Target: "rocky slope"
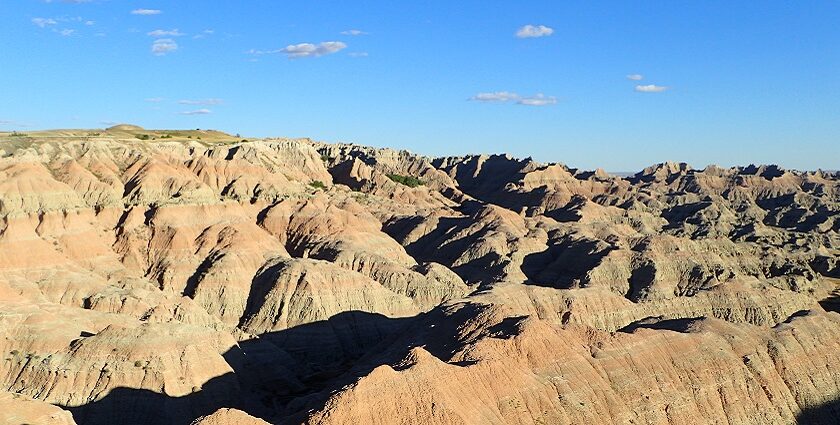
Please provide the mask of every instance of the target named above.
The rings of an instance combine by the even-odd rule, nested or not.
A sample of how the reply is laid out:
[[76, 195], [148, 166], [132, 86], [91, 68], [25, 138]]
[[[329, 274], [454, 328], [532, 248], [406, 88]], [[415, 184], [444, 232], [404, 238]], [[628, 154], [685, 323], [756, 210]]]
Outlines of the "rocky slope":
[[840, 174], [792, 171], [773, 166], [694, 169], [685, 164], [660, 163], [627, 178], [501, 155], [427, 158], [403, 151], [285, 139], [243, 140], [215, 131], [157, 131], [121, 125], [107, 130], [64, 130], [0, 137], [0, 423], [108, 424], [343, 423], [465, 424], [501, 423], [836, 423], [840, 418], [840, 314]]

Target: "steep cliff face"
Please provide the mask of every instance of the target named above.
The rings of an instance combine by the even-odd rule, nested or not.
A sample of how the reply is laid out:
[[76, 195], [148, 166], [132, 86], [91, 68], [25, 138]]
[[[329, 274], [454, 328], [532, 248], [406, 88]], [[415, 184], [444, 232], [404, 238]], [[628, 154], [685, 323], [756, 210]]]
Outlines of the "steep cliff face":
[[840, 177], [836, 173], [791, 171], [772, 166], [694, 169], [686, 164], [657, 164], [627, 178], [497, 155], [430, 159], [402, 151], [287, 139], [244, 141], [213, 131], [152, 131], [129, 126], [100, 131], [35, 132], [31, 137], [0, 136], [0, 422], [105, 424], [342, 423], [779, 423], [837, 421], [840, 386], [837, 350], [840, 261]]

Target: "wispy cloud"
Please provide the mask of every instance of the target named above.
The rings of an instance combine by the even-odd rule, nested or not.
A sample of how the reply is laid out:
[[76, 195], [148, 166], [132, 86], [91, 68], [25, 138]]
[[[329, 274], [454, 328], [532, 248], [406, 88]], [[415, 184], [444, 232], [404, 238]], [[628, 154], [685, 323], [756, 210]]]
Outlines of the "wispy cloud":
[[639, 81], [643, 80], [644, 76], [640, 74], [630, 74], [625, 77], [629, 80], [635, 81]]
[[498, 92], [491, 92], [479, 93], [468, 100], [489, 103], [508, 103], [512, 102], [519, 105], [532, 106], [542, 106], [553, 105], [557, 103], [557, 98], [553, 96], [547, 96], [541, 93], [538, 93], [532, 96], [522, 96], [513, 92], [502, 91]]
[[517, 104], [521, 105], [532, 106], [542, 106], [553, 105], [557, 103], [556, 97], [552, 96], [547, 96], [541, 93], [539, 93], [533, 96], [522, 98], [517, 101]]
[[185, 111], [178, 113], [181, 115], [205, 115], [210, 114], [213, 112], [211, 110], [207, 109], [197, 109], [199, 110]]
[[219, 105], [223, 103], [223, 99], [213, 98], [208, 99], [192, 100], [179, 100], [177, 104], [188, 105]]
[[349, 55], [347, 56], [359, 58], [360, 57], [367, 57], [369, 56], [368, 52], [351, 52], [347, 54]]
[[295, 59], [313, 57], [318, 57], [335, 53], [347, 47], [345, 43], [337, 41], [328, 41], [317, 44], [307, 43], [302, 43], [294, 45], [290, 45], [277, 51], [283, 53], [290, 59]]
[[638, 92], [651, 93], [655, 93], [662, 92], [670, 88], [666, 86], [660, 86], [653, 84], [648, 85], [635, 85], [635, 91]]
[[351, 30], [342, 31], [341, 34], [344, 35], [356, 36], [363, 35], [367, 35], [368, 33], [364, 31], [356, 29], [349, 29]]
[[469, 99], [473, 101], [488, 102], [506, 102], [514, 100], [517, 100], [521, 98], [518, 94], [510, 92], [503, 91], [501, 92], [491, 92], [479, 93]]
[[214, 34], [216, 30], [208, 29], [206, 30], [205, 30], [200, 33], [193, 36], [193, 39], [201, 39]]
[[32, 19], [31, 22], [37, 26], [43, 28], [47, 27], [46, 26], [58, 24], [56, 20], [51, 18], [42, 18], [38, 17]]
[[167, 30], [158, 29], [147, 33], [148, 36], [155, 37], [173, 37], [182, 36], [186, 34], [182, 33], [177, 29]]
[[551, 28], [543, 25], [525, 25], [517, 30], [516, 37], [521, 38], [535, 38], [549, 36], [555, 31]]
[[175, 51], [178, 49], [178, 44], [174, 40], [170, 39], [158, 39], [153, 42], [151, 49], [152, 53], [157, 56], [162, 56]]
[[158, 15], [162, 13], [162, 11], [157, 9], [135, 9], [130, 12], [133, 15], [141, 15], [143, 16]]
[[59, 33], [59, 34], [66, 37], [67, 36], [69, 36], [75, 33], [75, 30], [73, 29], [64, 29], [57, 32]]
[[144, 99], [145, 102], [156, 103], [162, 102], [165, 99], [162, 97], [155, 97], [151, 98], [148, 98]]
[[104, 120], [99, 122], [100, 124], [108, 126], [113, 126], [119, 123], [114, 121], [112, 121]]

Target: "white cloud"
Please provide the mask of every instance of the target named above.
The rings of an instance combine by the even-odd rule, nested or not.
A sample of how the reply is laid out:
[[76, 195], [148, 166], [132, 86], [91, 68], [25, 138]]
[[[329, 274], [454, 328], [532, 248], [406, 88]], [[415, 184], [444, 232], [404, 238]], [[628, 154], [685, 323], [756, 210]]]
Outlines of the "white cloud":
[[161, 56], [174, 51], [178, 50], [178, 44], [174, 40], [170, 39], [159, 39], [154, 41], [152, 45], [151, 50], [154, 55]]
[[310, 57], [317, 57], [335, 53], [347, 47], [345, 43], [337, 41], [329, 41], [325, 42], [322, 42], [317, 45], [310, 43], [302, 43], [294, 45], [290, 45], [277, 51], [278, 53], [283, 53], [290, 59], [294, 59]]
[[539, 93], [531, 97], [527, 97], [519, 99], [516, 103], [520, 105], [533, 106], [542, 106], [553, 105], [557, 103], [556, 97], [552, 96], [546, 96], [541, 93]]
[[157, 29], [146, 34], [152, 37], [167, 37], [182, 36], [186, 34], [180, 32], [178, 29], [167, 30]]
[[49, 25], [53, 25], [57, 24], [57, 20], [50, 18], [34, 18], [30, 21], [37, 26], [43, 28]]
[[630, 74], [625, 77], [629, 80], [636, 81], [641, 81], [644, 77], [643, 75], [639, 74]]
[[161, 10], [153, 9], [136, 9], [131, 11], [131, 14], [136, 15], [150, 16], [151, 15], [158, 15], [162, 13], [162, 11]]
[[207, 99], [195, 100], [179, 100], [177, 104], [188, 105], [219, 105], [223, 103], [223, 99], [212, 98]]
[[90, 26], [95, 25], [95, 21], [89, 20], [87, 21], [85, 21], [85, 25], [88, 26]]
[[181, 115], [205, 115], [210, 114], [213, 112], [211, 110], [207, 109], [200, 109], [196, 110], [190, 111], [185, 111], [178, 113]]
[[161, 97], [155, 97], [153, 98], [148, 98], [144, 99], [144, 101], [154, 103], [158, 103], [163, 101], [165, 99]]
[[106, 120], [98, 122], [100, 123], [100, 124], [108, 126], [112, 126], [118, 124], [118, 123], [114, 121], [109, 121]]
[[519, 105], [534, 106], [542, 106], [553, 105], [557, 103], [557, 98], [553, 96], [547, 96], [541, 93], [536, 94], [533, 96], [523, 97], [516, 93], [512, 92], [501, 91], [499, 92], [491, 92], [479, 93], [468, 99], [472, 101], [502, 103], [506, 103], [513, 102]]
[[72, 29], [65, 29], [58, 31], [58, 33], [63, 36], [69, 36], [76, 32]]
[[469, 99], [470, 100], [484, 102], [506, 102], [514, 100], [518, 100], [522, 97], [515, 93], [502, 91], [503, 92], [495, 92], [479, 93]]
[[347, 56], [354, 57], [367, 57], [370, 55], [366, 52], [351, 52], [347, 54], [349, 55]]
[[526, 25], [517, 30], [516, 37], [521, 38], [534, 38], [547, 36], [551, 35], [555, 31], [551, 28], [543, 25], [533, 26], [535, 25]]
[[365, 35], [369, 34], [367, 32], [356, 29], [349, 29], [351, 30], [342, 31], [341, 34], [344, 35], [357, 36], [361, 35]]
[[636, 85], [634, 90], [638, 92], [651, 93], [655, 93], [662, 92], [670, 88], [665, 86], [660, 86], [653, 84], [648, 85]]

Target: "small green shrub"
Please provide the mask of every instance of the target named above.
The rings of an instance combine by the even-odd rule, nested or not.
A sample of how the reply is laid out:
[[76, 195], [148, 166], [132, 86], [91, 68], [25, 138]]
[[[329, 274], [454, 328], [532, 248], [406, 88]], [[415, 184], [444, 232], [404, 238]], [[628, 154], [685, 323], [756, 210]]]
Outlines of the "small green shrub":
[[143, 366], [143, 362], [140, 360], [138, 360], [134, 362], [134, 367], [135, 367], [139, 368]]
[[16, 131], [13, 131], [10, 136], [13, 137], [24, 137], [28, 136], [28, 135], [24, 133], [20, 133]]
[[321, 157], [320, 157], [323, 162], [328, 162], [332, 159], [329, 156], [325, 155], [321, 155]]
[[393, 181], [404, 185], [413, 188], [421, 185], [425, 185], [423, 181], [415, 177], [411, 176], [407, 176], [396, 174], [387, 174], [387, 176]]
[[141, 134], [136, 136], [136, 138], [140, 140], [149, 140], [150, 138], [151, 137], [147, 134]]
[[247, 143], [248, 141], [247, 139], [243, 139], [242, 138], [241, 143]]
[[324, 190], [326, 189], [326, 185], [323, 182], [316, 180], [309, 183], [310, 186], [316, 189]]

